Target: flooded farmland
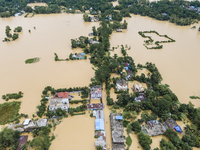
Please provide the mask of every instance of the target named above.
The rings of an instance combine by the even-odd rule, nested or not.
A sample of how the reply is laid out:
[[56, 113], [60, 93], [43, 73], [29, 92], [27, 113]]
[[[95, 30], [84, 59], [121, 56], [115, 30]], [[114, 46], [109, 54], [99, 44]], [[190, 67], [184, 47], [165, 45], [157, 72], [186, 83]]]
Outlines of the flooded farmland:
[[[17, 17], [5, 19], [0, 18], [0, 40], [3, 40], [5, 36], [5, 28], [8, 24], [12, 30], [18, 26], [22, 26], [23, 30], [19, 35], [19, 39], [8, 43], [0, 42], [0, 57], [1, 61], [0, 66], [0, 96], [7, 93], [15, 93], [19, 91], [23, 92], [24, 96], [21, 100], [22, 102], [20, 112], [27, 114], [31, 117], [36, 111], [36, 106], [40, 104], [41, 95], [44, 88], [49, 85], [55, 88], [74, 87], [81, 86], [89, 86], [90, 78], [95, 75], [89, 60], [85, 60], [62, 62], [54, 62], [54, 53], [58, 54], [59, 58], [68, 58], [69, 54], [81, 51], [79, 49], [72, 51], [70, 43], [70, 39], [79, 37], [80, 35], [86, 36], [91, 32], [92, 26], [99, 26], [98, 23], [84, 23], [82, 14], [52, 14], [50, 15], [36, 15], [32, 18]], [[196, 30], [190, 29], [190, 26], [183, 27], [172, 24], [168, 22], [163, 22], [152, 19], [148, 17], [144, 17], [134, 15], [130, 18], [125, 18], [128, 23], [128, 30], [121, 33], [113, 33], [111, 36], [111, 47], [116, 47], [121, 44], [131, 46], [131, 50], [128, 50], [128, 54], [133, 57], [136, 63], [144, 64], [147, 62], [152, 62], [156, 64], [163, 78], [163, 83], [167, 83], [178, 97], [180, 102], [185, 103], [192, 102], [196, 108], [200, 106], [200, 100], [192, 100], [188, 97], [192, 95], [200, 96], [200, 89], [199, 85], [200, 67], [199, 59], [200, 53], [200, 33]], [[64, 119], [62, 123], [56, 127], [54, 133], [56, 138], [52, 143], [51, 150], [60, 149], [60, 150], [71, 149], [81, 150], [84, 146], [88, 150], [94, 150], [94, 118], [91, 118], [87, 112], [85, 115], [71, 117]], [[143, 45], [145, 39], [138, 34], [138, 31], [148, 31], [153, 29], [163, 36], [165, 34], [176, 40], [176, 42], [163, 44], [163, 49], [159, 50], [147, 50]], [[107, 105], [104, 110], [105, 120], [106, 137], [107, 144], [111, 149], [111, 139], [109, 115], [110, 111]], [[133, 141], [130, 150], [141, 149], [141, 147], [138, 143], [136, 134], [131, 135]], [[25, 64], [25, 59], [39, 57], [40, 61], [34, 64]], [[159, 142], [162, 136], [153, 137], [152, 148], [159, 147]], [[111, 52], [112, 55], [116, 53], [121, 56], [120, 47]], [[103, 103], [106, 104], [106, 98], [105, 91], [103, 91]], [[110, 96], [116, 100], [113, 88]], [[5, 102], [0, 98], [0, 103]], [[27, 32], [31, 29], [31, 33]]]

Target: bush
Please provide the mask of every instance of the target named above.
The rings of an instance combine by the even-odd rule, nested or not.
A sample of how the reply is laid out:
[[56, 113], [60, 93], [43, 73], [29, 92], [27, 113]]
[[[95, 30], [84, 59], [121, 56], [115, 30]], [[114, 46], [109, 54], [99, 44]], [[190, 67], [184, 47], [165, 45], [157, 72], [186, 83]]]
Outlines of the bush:
[[141, 127], [139, 122], [137, 121], [131, 123], [132, 128], [132, 132], [133, 130], [135, 134], [139, 133], [141, 131]]

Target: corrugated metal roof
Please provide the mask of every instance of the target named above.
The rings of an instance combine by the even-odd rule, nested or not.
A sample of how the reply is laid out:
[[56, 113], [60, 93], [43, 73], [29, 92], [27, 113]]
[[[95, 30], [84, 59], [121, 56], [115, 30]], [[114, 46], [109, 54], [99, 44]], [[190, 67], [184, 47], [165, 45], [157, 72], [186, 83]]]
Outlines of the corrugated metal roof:
[[95, 130], [105, 130], [104, 125], [104, 119], [95, 119]]
[[23, 124], [24, 125], [28, 125], [31, 120], [30, 119], [26, 119]]

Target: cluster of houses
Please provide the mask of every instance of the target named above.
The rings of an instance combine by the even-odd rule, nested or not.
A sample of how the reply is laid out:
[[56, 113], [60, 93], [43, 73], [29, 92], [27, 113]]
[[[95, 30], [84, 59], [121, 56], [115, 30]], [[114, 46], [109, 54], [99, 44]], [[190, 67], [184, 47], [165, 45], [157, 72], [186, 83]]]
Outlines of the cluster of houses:
[[145, 93], [145, 88], [141, 85], [143, 84], [137, 83], [139, 84], [134, 84], [132, 88], [132, 89], [135, 93], [138, 92], [139, 93], [138, 97], [135, 98], [135, 101], [138, 102], [145, 101], [146, 99], [144, 91]]
[[133, 74], [131, 70], [131, 67], [129, 63], [125, 62], [124, 67], [127, 72], [126, 80], [128, 81], [129, 80], [133, 77]]
[[145, 125], [141, 125], [142, 128], [141, 129], [144, 134], [148, 134], [150, 136], [154, 136], [161, 135], [165, 134], [167, 129], [174, 129], [174, 131], [178, 132], [182, 132], [181, 127], [177, 124], [175, 120], [171, 119], [166, 120], [165, 122], [161, 123], [157, 120], [155, 120], [147, 121]]
[[72, 58], [81, 60], [82, 59], [86, 59], [85, 54], [86, 53], [76, 53], [78, 54], [74, 54], [73, 53]]
[[190, 6], [186, 7], [186, 9], [190, 10], [194, 10], [195, 12], [200, 14], [200, 7]]
[[46, 119], [40, 119], [36, 121], [33, 121], [29, 119], [26, 119], [23, 124], [10, 124], [8, 127], [8, 129], [11, 129], [15, 131], [24, 132], [29, 132], [33, 130], [34, 129], [43, 127], [48, 125], [48, 120]]
[[[93, 112], [93, 117], [95, 117], [95, 137], [97, 137], [97, 140], [95, 142], [95, 147], [99, 146], [103, 147], [103, 150], [106, 150], [106, 138], [104, 122], [104, 115], [103, 111], [104, 105], [103, 103], [97, 103], [93, 104], [87, 104], [87, 110], [92, 110]], [[101, 85], [97, 85], [95, 86], [91, 86], [90, 89], [90, 99], [101, 99], [102, 97], [102, 90]]]
[[121, 113], [111, 113], [110, 115], [111, 127], [112, 143], [112, 150], [125, 150], [124, 144], [123, 125], [123, 118]]
[[106, 137], [105, 133], [104, 118], [103, 110], [104, 106], [103, 103], [99, 103], [95, 104], [87, 104], [87, 109], [89, 110], [93, 110], [93, 117], [95, 117], [95, 137], [97, 137], [97, 140], [95, 142], [95, 147], [100, 146], [102, 146], [104, 150], [106, 150]]
[[97, 16], [95, 16], [89, 15], [91, 23], [92, 22], [98, 22], [99, 21], [99, 17]]

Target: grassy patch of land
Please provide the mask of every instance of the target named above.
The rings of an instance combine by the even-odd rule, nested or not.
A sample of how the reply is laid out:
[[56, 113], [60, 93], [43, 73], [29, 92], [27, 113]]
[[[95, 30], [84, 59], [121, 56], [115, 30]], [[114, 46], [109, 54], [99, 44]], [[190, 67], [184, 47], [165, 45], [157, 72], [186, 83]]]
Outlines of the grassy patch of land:
[[41, 59], [37, 57], [29, 59], [28, 59], [24, 62], [27, 64], [31, 63], [35, 63], [39, 61]]
[[18, 115], [18, 112], [20, 108], [21, 102], [18, 102], [14, 101], [12, 102], [8, 102], [1, 104], [0, 105], [0, 125], [3, 125], [11, 122], [16, 120]]

